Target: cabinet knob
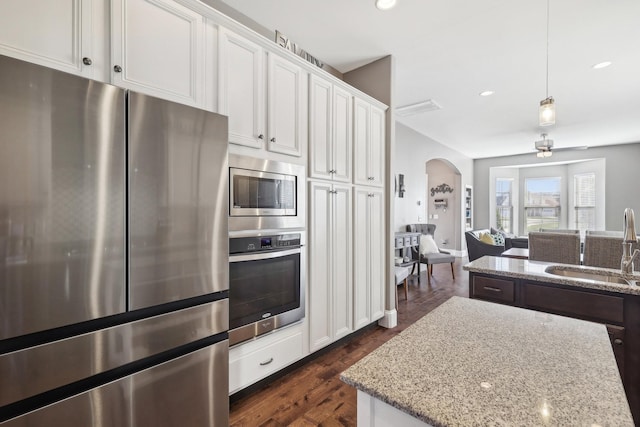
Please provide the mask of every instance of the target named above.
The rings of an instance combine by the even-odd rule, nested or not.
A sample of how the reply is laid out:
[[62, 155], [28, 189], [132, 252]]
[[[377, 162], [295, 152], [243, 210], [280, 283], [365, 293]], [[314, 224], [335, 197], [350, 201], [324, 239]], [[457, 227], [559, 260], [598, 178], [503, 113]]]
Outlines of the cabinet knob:
[[264, 140], [262, 139], [264, 139], [264, 135], [263, 134], [259, 134], [261, 135], [258, 135], [258, 139]]
[[330, 171], [329, 169], [329, 173], [333, 174], [337, 172], [336, 171], [335, 169], [331, 169]]
[[270, 140], [270, 142], [275, 143], [276, 142], [276, 138], [274, 137], [273, 136]]
[[82, 60], [83, 64], [88, 66], [91, 65], [92, 65], [92, 60], [90, 58], [86, 57], [85, 56]]
[[122, 72], [122, 67], [118, 65], [115, 65], [113, 68], [114, 72], [118, 73]]
[[619, 338], [618, 338], [613, 341], [613, 343], [616, 345], [621, 345], [623, 344], [623, 340]]
[[374, 180], [374, 177], [368, 177], [368, 180]]

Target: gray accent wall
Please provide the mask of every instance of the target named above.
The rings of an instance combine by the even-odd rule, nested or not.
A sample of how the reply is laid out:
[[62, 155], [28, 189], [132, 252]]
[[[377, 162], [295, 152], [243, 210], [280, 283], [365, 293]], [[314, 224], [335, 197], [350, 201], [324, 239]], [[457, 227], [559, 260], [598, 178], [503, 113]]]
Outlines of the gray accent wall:
[[[539, 159], [533, 153], [521, 155], [478, 159], [474, 159], [474, 191], [475, 195], [474, 206], [474, 228], [487, 228], [492, 225], [491, 210], [491, 169], [497, 167], [514, 167], [524, 171], [523, 166], [533, 165], [540, 166], [548, 166], [555, 163], [565, 163], [580, 160], [604, 159], [604, 194], [605, 200], [596, 207], [604, 212], [604, 226], [606, 230], [622, 230], [623, 216], [624, 209], [629, 207], [640, 213], [640, 143], [626, 144], [595, 147], [583, 150], [556, 152], [549, 158]], [[544, 169], [540, 167], [534, 167], [527, 175], [534, 174], [536, 169]], [[596, 185], [601, 189], [602, 185]]]

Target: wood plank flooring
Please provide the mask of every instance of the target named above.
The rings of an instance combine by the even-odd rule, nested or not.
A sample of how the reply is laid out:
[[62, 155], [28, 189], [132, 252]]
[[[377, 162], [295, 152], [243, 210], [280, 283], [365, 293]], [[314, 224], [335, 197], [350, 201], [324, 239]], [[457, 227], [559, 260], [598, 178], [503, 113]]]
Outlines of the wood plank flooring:
[[467, 262], [467, 258], [458, 258], [454, 264], [455, 280], [451, 278], [451, 270], [448, 264], [434, 265], [434, 274], [428, 287], [423, 267], [419, 286], [416, 276], [410, 276], [408, 300], [404, 300], [404, 291], [399, 287], [398, 327], [388, 329], [377, 326], [362, 333], [345, 343], [316, 358], [256, 392], [232, 403], [230, 407], [230, 425], [251, 427], [264, 426], [356, 426], [356, 390], [340, 381], [339, 374], [344, 370], [454, 295], [468, 297], [468, 273], [462, 270], [462, 265]]

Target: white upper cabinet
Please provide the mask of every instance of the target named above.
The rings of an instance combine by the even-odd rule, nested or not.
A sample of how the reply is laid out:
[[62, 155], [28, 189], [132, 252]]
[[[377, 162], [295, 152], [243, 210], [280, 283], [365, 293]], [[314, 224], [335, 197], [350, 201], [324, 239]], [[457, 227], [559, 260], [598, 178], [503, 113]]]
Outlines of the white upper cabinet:
[[268, 135], [267, 150], [275, 152], [298, 156], [302, 155], [302, 145], [306, 143], [306, 85], [307, 75], [300, 67], [272, 53], [268, 53]]
[[361, 99], [354, 97], [354, 167], [355, 171], [354, 176], [354, 183], [358, 184], [382, 187], [384, 183], [385, 113], [382, 109], [372, 105]]
[[[307, 73], [300, 67], [271, 52], [267, 52], [257, 44], [225, 29], [219, 29], [219, 76], [218, 99], [219, 112], [229, 116], [229, 142], [255, 148], [263, 148], [273, 152], [300, 157], [307, 140], [306, 115], [306, 97]], [[265, 102], [265, 79], [267, 84], [267, 102]], [[265, 60], [267, 65], [266, 75], [264, 71]]]
[[310, 177], [314, 178], [327, 179], [343, 182], [351, 182], [352, 123], [352, 94], [316, 76], [312, 76], [310, 79], [309, 124]]
[[219, 31], [218, 112], [229, 117], [229, 142], [241, 145], [257, 148], [263, 148], [265, 139], [264, 118], [264, 87], [263, 52], [262, 47], [221, 27]]
[[[171, 0], [112, 0], [112, 9], [111, 78], [113, 84], [155, 96], [198, 107], [205, 108], [205, 19], [202, 15]], [[215, 46], [208, 46], [211, 50]]]
[[[90, 78], [94, 77], [95, 67], [101, 65], [102, 58], [94, 58], [94, 44], [95, 40], [94, 27], [99, 31], [104, 22], [94, 22], [94, 7], [99, 7], [99, 2], [95, 4], [92, 0], [45, 1], [39, 0], [3, 0], [0, 4], [0, 53], [5, 55], [70, 73]], [[101, 10], [97, 11], [97, 21]]]

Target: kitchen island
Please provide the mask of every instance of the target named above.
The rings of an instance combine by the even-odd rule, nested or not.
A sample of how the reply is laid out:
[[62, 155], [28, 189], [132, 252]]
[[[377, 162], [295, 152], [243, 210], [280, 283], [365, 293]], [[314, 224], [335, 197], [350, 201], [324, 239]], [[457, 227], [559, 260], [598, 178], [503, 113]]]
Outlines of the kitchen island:
[[457, 297], [452, 298], [342, 373], [340, 379], [358, 389], [358, 426], [389, 425], [422, 425], [445, 426], [495, 425], [601, 425], [632, 426], [633, 422], [605, 326], [600, 324], [487, 302]]

